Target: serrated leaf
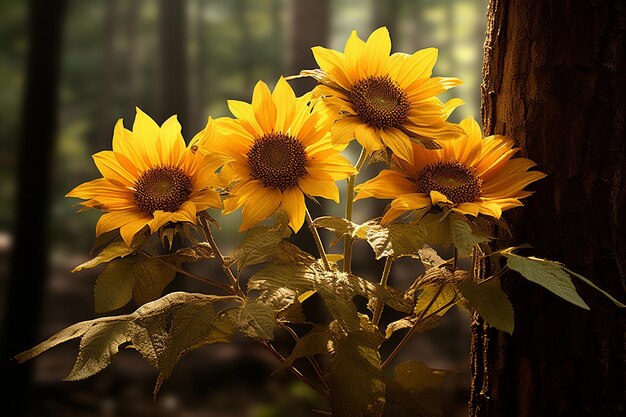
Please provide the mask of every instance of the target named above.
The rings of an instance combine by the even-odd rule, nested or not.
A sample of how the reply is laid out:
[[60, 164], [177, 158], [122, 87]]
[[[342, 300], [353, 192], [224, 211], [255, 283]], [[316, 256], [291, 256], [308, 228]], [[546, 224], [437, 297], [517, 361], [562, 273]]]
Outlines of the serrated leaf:
[[[118, 309], [126, 305], [132, 298], [137, 275], [141, 274], [144, 264], [135, 257], [130, 258], [118, 259], [110, 262], [101, 274], [97, 278], [94, 290], [95, 308], [96, 313], [106, 312]], [[150, 272], [146, 271], [147, 276], [149, 277]], [[172, 272], [172, 279], [174, 274]]]
[[137, 245], [127, 246], [124, 241], [114, 241], [103, 249], [99, 254], [92, 259], [77, 266], [71, 272], [77, 272], [85, 269], [92, 268], [102, 263], [109, 262], [117, 258], [122, 258], [137, 251], [141, 245]]
[[[417, 317], [414, 315], [410, 317], [405, 317], [396, 321], [390, 323], [387, 327], [385, 331], [385, 338], [389, 338], [395, 332], [406, 328], [410, 328], [414, 327], [417, 321]], [[436, 327], [440, 321], [440, 316], [436, 315], [422, 320], [418, 325], [415, 332], [419, 333], [424, 332], [431, 329]]]
[[422, 248], [418, 250], [418, 253], [420, 260], [426, 269], [437, 268], [447, 262], [440, 257], [435, 249], [426, 244]]
[[431, 283], [433, 284], [424, 285], [421, 292], [419, 294], [415, 308], [415, 314], [419, 316], [423, 313], [426, 316], [435, 313], [440, 316], [442, 316], [455, 304], [445, 305], [454, 301], [457, 295], [455, 287], [453, 284], [445, 283]]
[[571, 275], [581, 280], [585, 283], [593, 288], [605, 296], [610, 300], [617, 306], [622, 308], [626, 308], [626, 305], [620, 302], [608, 293], [599, 287], [594, 283], [590, 280], [583, 276], [563, 266], [562, 269], [569, 273]]
[[333, 216], [323, 216], [325, 217], [320, 217], [314, 220], [314, 226], [326, 229], [335, 233], [335, 239], [331, 242], [330, 247], [335, 245], [346, 235], [353, 237], [360, 226], [344, 218]]
[[297, 341], [290, 355], [286, 359], [284, 365], [287, 366], [291, 365], [296, 359], [308, 356], [313, 356], [319, 354], [324, 354], [330, 351], [331, 334], [328, 328], [317, 326], [300, 338]]
[[441, 389], [445, 377], [445, 373], [433, 370], [429, 368], [421, 362], [413, 361], [401, 362], [395, 369], [393, 378], [387, 379], [387, 399], [392, 402], [417, 415], [423, 417], [443, 417]]
[[359, 330], [348, 334], [332, 342], [332, 350], [328, 381], [331, 387], [330, 396], [331, 407], [333, 415], [345, 417], [381, 416], [384, 405], [386, 385], [380, 367], [381, 361], [378, 349], [383, 339], [379, 334]]
[[280, 222], [272, 226], [257, 226], [250, 229], [246, 234], [243, 240], [235, 250], [233, 254], [233, 259], [236, 263], [238, 274], [246, 267], [264, 262], [272, 258], [277, 251], [282, 240], [290, 235], [290, 229]]
[[132, 341], [130, 336], [133, 332], [133, 323], [129, 321], [112, 321], [100, 323], [90, 328], [84, 335], [81, 340], [78, 357], [69, 375], [63, 379], [69, 381], [75, 381], [84, 379], [97, 373], [108, 366], [111, 361], [111, 357], [117, 353], [121, 344]]
[[589, 310], [588, 306], [578, 294], [575, 287], [572, 282], [569, 274], [564, 270], [562, 265], [555, 262], [533, 257], [525, 257], [511, 253], [502, 253], [507, 259], [507, 266], [511, 269], [519, 273], [526, 279], [542, 286], [561, 298], [571, 303], [584, 309]]
[[470, 256], [475, 245], [489, 241], [491, 238], [488, 233], [476, 225], [472, 225], [464, 216], [456, 213], [452, 213], [446, 218], [450, 228], [453, 242], [458, 252], [459, 256]]
[[376, 259], [389, 256], [396, 258], [407, 256], [418, 258], [420, 250], [427, 244], [436, 244], [447, 245], [453, 242], [447, 217], [439, 213], [427, 213], [417, 221], [412, 223], [404, 223], [392, 222], [384, 226], [380, 225], [378, 221], [374, 220], [365, 223], [360, 227], [365, 233], [366, 238], [376, 255]]
[[276, 314], [271, 305], [256, 301], [251, 301], [243, 304], [238, 310], [237, 319], [237, 325], [242, 332], [248, 336], [256, 339], [273, 340], [274, 336], [274, 330], [277, 325]]
[[116, 354], [121, 344], [130, 341], [133, 348], [138, 351], [152, 364], [160, 369], [162, 375], [160, 381], [168, 377], [175, 363], [188, 352], [204, 344], [227, 341], [237, 328], [226, 316], [216, 314], [213, 305], [218, 302], [231, 302], [239, 299], [230, 295], [222, 297], [178, 292], [169, 294], [155, 301], [144, 305], [131, 314], [101, 318], [79, 323], [62, 330], [37, 346], [16, 356], [19, 363], [28, 360], [63, 342], [76, 338], [81, 337], [80, 353], [72, 371], [67, 378], [73, 380], [86, 378], [100, 371], [110, 363], [112, 356]]
[[483, 317], [488, 324], [498, 329], [506, 332], [512, 335], [514, 328], [514, 310], [506, 294], [501, 287], [500, 281], [496, 276], [485, 282], [479, 284], [469, 279], [458, 283], [457, 285], [462, 295], [476, 310], [481, 317]]

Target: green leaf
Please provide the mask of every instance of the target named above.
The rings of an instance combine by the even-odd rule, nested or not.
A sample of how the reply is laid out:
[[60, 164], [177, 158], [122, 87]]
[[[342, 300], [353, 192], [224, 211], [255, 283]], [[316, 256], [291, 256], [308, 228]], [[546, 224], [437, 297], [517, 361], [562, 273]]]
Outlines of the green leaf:
[[257, 226], [250, 229], [246, 234], [243, 240], [233, 253], [233, 259], [236, 263], [238, 274], [246, 267], [264, 262], [272, 258], [278, 249], [282, 240], [290, 235], [290, 229], [280, 221], [271, 226]]
[[286, 359], [284, 365], [287, 366], [291, 365], [296, 359], [308, 356], [313, 356], [319, 354], [329, 353], [331, 340], [331, 334], [328, 328], [319, 326], [315, 326], [310, 332], [299, 338], [290, 355]]
[[387, 382], [387, 399], [418, 416], [429, 417], [438, 417], [443, 416], [441, 389], [445, 376], [444, 372], [432, 370], [422, 363], [415, 361], [408, 361], [400, 363], [395, 369], [393, 378], [389, 378]]
[[358, 236], [362, 238], [366, 238], [364, 232], [359, 225], [341, 217], [331, 216], [323, 216], [325, 217], [320, 217], [314, 220], [314, 225], [331, 231], [335, 233], [336, 237], [330, 245], [331, 247], [338, 243], [345, 235], [352, 237]]
[[92, 259], [79, 265], [72, 270], [72, 272], [77, 272], [85, 269], [92, 268], [102, 263], [109, 262], [117, 258], [122, 258], [137, 251], [141, 245], [137, 245], [127, 246], [125, 242], [120, 240], [121, 241], [115, 241], [107, 246], [96, 256]]
[[160, 383], [169, 376], [175, 363], [188, 352], [205, 344], [227, 341], [236, 329], [234, 323], [225, 315], [215, 314], [214, 303], [238, 301], [238, 297], [228, 296], [222, 297], [178, 292], [169, 294], [141, 307], [131, 314], [101, 318], [75, 324], [59, 332], [33, 348], [16, 356], [19, 363], [28, 360], [63, 342], [76, 338], [81, 337], [80, 351], [73, 369], [67, 379], [72, 380], [82, 379], [95, 374], [107, 366], [122, 344], [128, 342], [152, 364], [161, 370]]
[[620, 302], [609, 294], [609, 293], [605, 291], [599, 287], [591, 281], [585, 277], [563, 266], [562, 265], [562, 269], [566, 271], [571, 275], [581, 280], [585, 283], [593, 288], [605, 296], [610, 300], [617, 306], [622, 308], [626, 308], [626, 305]]
[[454, 285], [449, 283], [431, 283], [433, 284], [424, 285], [421, 292], [419, 294], [415, 308], [415, 314], [419, 316], [423, 313], [425, 317], [436, 312], [437, 315], [442, 316], [455, 304], [446, 305], [453, 302], [457, 295], [456, 290]]
[[383, 375], [380, 368], [381, 360], [378, 349], [383, 339], [379, 334], [359, 330], [348, 334], [331, 343], [331, 361], [329, 369], [330, 399], [333, 415], [347, 417], [381, 416], [385, 401], [385, 393], [386, 387]]
[[[135, 285], [136, 275], [140, 275], [146, 262], [142, 262], [140, 258], [132, 257], [111, 261], [97, 279], [94, 290], [95, 302], [95, 309], [96, 313], [100, 313], [118, 309], [126, 305], [132, 298]], [[163, 269], [155, 269], [156, 274], [160, 273]], [[150, 271], [145, 271], [145, 274], [150, 278]], [[172, 273], [171, 280], [175, 273]]]
[[489, 241], [491, 238], [487, 232], [476, 225], [471, 223], [462, 215], [456, 213], [452, 213], [446, 217], [450, 228], [453, 242], [458, 252], [459, 256], [470, 256], [475, 245]]
[[237, 322], [239, 329], [248, 336], [253, 338], [267, 340], [273, 340], [274, 336], [274, 330], [277, 326], [276, 313], [271, 305], [256, 301], [245, 302], [238, 311]]
[[68, 376], [63, 379], [67, 381], [74, 381], [81, 380], [93, 375], [106, 367], [110, 364], [112, 356], [118, 353], [119, 347], [121, 344], [132, 341], [129, 335], [133, 333], [133, 323], [128, 321], [111, 321], [107, 322], [99, 323], [88, 330], [81, 339], [79, 354], [73, 368]]
[[502, 253], [507, 259], [507, 266], [511, 269], [519, 273], [528, 280], [540, 285], [567, 301], [584, 309], [589, 310], [588, 306], [578, 294], [572, 282], [569, 274], [564, 270], [562, 265], [558, 263], [534, 257], [525, 257], [510, 253]]
[[[414, 327], [417, 321], [417, 317], [414, 315], [410, 317], [405, 317], [396, 321], [390, 323], [387, 327], [385, 333], [385, 338], [389, 338], [393, 333], [402, 329]], [[422, 320], [419, 324], [415, 331], [418, 333], [424, 332], [433, 328], [437, 327], [440, 322], [440, 315], [435, 315]]]
[[458, 283], [457, 285], [463, 297], [475, 308], [479, 315], [483, 317], [489, 325], [506, 332], [512, 335], [514, 328], [514, 310], [506, 294], [501, 288], [500, 280], [495, 276], [485, 282], [478, 284], [470, 279]]

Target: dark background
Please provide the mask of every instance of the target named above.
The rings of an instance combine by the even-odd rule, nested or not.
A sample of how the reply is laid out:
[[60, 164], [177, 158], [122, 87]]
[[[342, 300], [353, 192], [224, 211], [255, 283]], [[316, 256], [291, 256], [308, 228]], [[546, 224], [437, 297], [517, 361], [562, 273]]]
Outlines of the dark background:
[[[122, 116], [130, 128], [137, 105], [160, 123], [172, 114], [178, 114], [187, 140], [204, 127], [207, 116], [227, 116], [226, 99], [250, 100], [252, 88], [260, 78], [272, 86], [278, 77], [316, 67], [309, 48], [321, 44], [341, 50], [353, 28], [365, 39], [376, 26], [389, 26], [395, 51], [411, 52], [431, 45], [441, 49], [434, 75], [459, 76], [466, 84], [450, 92], [468, 103], [456, 111], [453, 120], [478, 115], [486, 4], [479, 0], [438, 1], [274, 0], [107, 0], [42, 1], [0, 0], [0, 326], [3, 345], [1, 362], [74, 322], [94, 318], [92, 289], [99, 269], [72, 274], [68, 271], [88, 258], [99, 212], [76, 213], [75, 201], [62, 197], [77, 184], [100, 176], [89, 155], [110, 147], [115, 121]], [[13, 388], [9, 415], [56, 416], [283, 416], [312, 415], [310, 409], [325, 409], [325, 404], [306, 387], [294, 382], [288, 372], [280, 371], [270, 378], [277, 364], [265, 351], [239, 337], [234, 344], [205, 347], [182, 360], [154, 403], [151, 392], [157, 373], [134, 352], [121, 352], [110, 367], [89, 380], [73, 383], [60, 381], [71, 369], [78, 346], [73, 342], [46, 353], [29, 365], [7, 366]], [[416, 338], [399, 359], [421, 359], [445, 369], [466, 369], [468, 343], [465, 317], [453, 311], [438, 331]], [[366, 245], [359, 243], [355, 249], [355, 272], [376, 282], [382, 268]], [[241, 239], [238, 213], [224, 218], [213, 212], [224, 228], [217, 236], [226, 253]], [[465, 373], [460, 372], [446, 391], [450, 396], [449, 415], [463, 415]], [[395, 264], [390, 283], [402, 288], [408, 286], [418, 272], [415, 262], [406, 260]], [[355, 221], [362, 221], [375, 216], [381, 205], [362, 201], [355, 206]], [[179, 277], [167, 290], [210, 291], [200, 284]], [[318, 207], [310, 203], [312, 213], [342, 215], [343, 207], [332, 203]], [[214, 263], [193, 266], [198, 273], [219, 276]], [[314, 250], [305, 227], [296, 239]], [[300, 80], [291, 84], [301, 93], [312, 85]], [[277, 344], [286, 353], [288, 339], [279, 333]], [[372, 166], [358, 180], [373, 176], [380, 167]], [[354, 162], [356, 150], [350, 147], [347, 154]]]

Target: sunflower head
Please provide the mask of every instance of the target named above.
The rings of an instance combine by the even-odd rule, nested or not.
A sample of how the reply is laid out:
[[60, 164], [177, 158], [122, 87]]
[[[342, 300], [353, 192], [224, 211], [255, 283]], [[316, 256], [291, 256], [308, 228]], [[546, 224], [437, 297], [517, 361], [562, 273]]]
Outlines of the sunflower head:
[[405, 213], [426, 208], [435, 205], [444, 205], [459, 213], [476, 216], [480, 214], [499, 218], [503, 210], [522, 205], [520, 199], [528, 196], [532, 193], [523, 189], [529, 184], [544, 177], [544, 173], [528, 170], [536, 164], [527, 158], [510, 159], [517, 151], [512, 140], [502, 136], [490, 136], [483, 139], [479, 126], [471, 117], [461, 122], [459, 126], [466, 135], [455, 141], [441, 142], [442, 150], [427, 150], [418, 145], [414, 145], [413, 159], [409, 162], [394, 156], [391, 170], [384, 170], [376, 177], [358, 186], [357, 199], [372, 197], [393, 200], [389, 209], [383, 219], [383, 223], [393, 220]]
[[330, 130], [336, 118], [336, 110], [312, 102], [310, 93], [298, 99], [287, 82], [281, 77], [272, 92], [264, 82], [259, 82], [255, 87], [251, 103], [231, 100], [227, 103], [235, 119], [226, 118], [217, 120], [218, 134], [214, 147], [232, 157], [232, 162], [224, 166], [220, 173], [232, 187], [224, 204], [226, 214], [241, 208], [243, 220], [240, 230], [246, 230], [275, 213], [280, 207], [286, 211], [292, 229], [297, 232], [303, 224], [306, 208], [303, 196], [318, 196], [338, 201], [339, 193], [335, 181], [346, 178], [356, 171], [340, 153], [346, 146], [331, 143]]
[[335, 125], [332, 132], [333, 140], [338, 143], [347, 143], [355, 137], [367, 151], [371, 152], [388, 147], [401, 159], [409, 162], [412, 158], [413, 148], [410, 137], [443, 140], [455, 139], [463, 135], [462, 128], [446, 121], [451, 112], [463, 102], [455, 98], [444, 104], [435, 96], [461, 83], [460, 79], [447, 77], [431, 77], [437, 57], [437, 50], [433, 48], [418, 51], [411, 55], [400, 53], [391, 54], [391, 41], [387, 29], [383, 27], [373, 32], [367, 41], [360, 40], [355, 30], [348, 40], [343, 53], [318, 46], [312, 49], [320, 70], [304, 71], [303, 74], [315, 77], [320, 83], [314, 91], [314, 95], [324, 97], [326, 103], [341, 108], [342, 117]]
[[[153, 233], [168, 222], [196, 222], [196, 213], [205, 209], [221, 207], [221, 198], [213, 188], [220, 183], [214, 171], [226, 161], [225, 155], [217, 153], [205, 155], [196, 152], [197, 144], [187, 147], [181, 134], [181, 127], [175, 115], [159, 126], [147, 115], [138, 108], [132, 131], [125, 129], [120, 118], [114, 129], [113, 150], [100, 152], [94, 155], [94, 160], [103, 177], [80, 185], [66, 196], [87, 200], [80, 204], [88, 208], [97, 208], [106, 212], [99, 220], [96, 229], [96, 236], [119, 228], [121, 236], [128, 245], [132, 243], [134, 236], [147, 225]], [[210, 119], [208, 125], [193, 142], [197, 142], [203, 137], [207, 142], [213, 139], [215, 123]]]

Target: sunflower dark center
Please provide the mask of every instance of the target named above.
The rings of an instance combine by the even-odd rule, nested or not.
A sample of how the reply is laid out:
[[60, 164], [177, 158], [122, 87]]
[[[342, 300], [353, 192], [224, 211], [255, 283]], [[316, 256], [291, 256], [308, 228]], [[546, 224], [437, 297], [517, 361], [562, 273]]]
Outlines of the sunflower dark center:
[[416, 176], [416, 183], [420, 192], [429, 194], [432, 191], [437, 191], [443, 194], [455, 204], [466, 202], [471, 202], [481, 195], [482, 180], [476, 174], [474, 169], [466, 166], [457, 161], [439, 161], [423, 168]]
[[134, 201], [140, 210], [151, 215], [158, 210], [169, 212], [176, 212], [182, 203], [186, 202], [192, 190], [191, 179], [180, 168], [169, 166], [158, 166], [149, 169], [142, 174], [135, 184], [135, 190], [133, 194]]
[[264, 187], [275, 187], [284, 192], [289, 187], [298, 185], [299, 179], [308, 174], [305, 167], [307, 161], [307, 157], [305, 149], [302, 143], [297, 139], [281, 133], [271, 133], [266, 135], [261, 138], [256, 140], [247, 153], [248, 163], [251, 170], [251, 177], [260, 181]]
[[397, 83], [387, 76], [372, 76], [356, 82], [352, 87], [350, 93], [350, 99], [358, 115], [363, 122], [380, 129], [386, 127], [399, 127], [405, 122], [410, 106], [410, 102], [405, 91], [398, 86]]

